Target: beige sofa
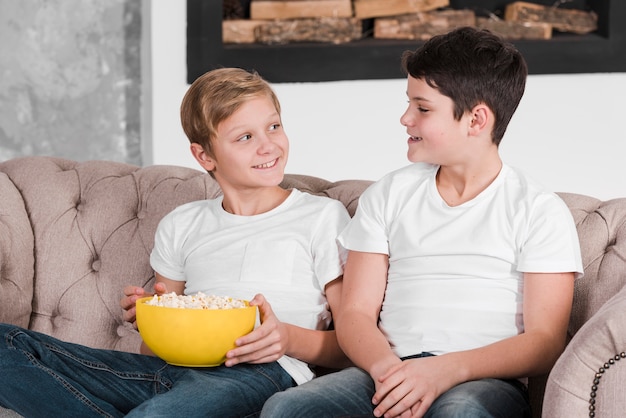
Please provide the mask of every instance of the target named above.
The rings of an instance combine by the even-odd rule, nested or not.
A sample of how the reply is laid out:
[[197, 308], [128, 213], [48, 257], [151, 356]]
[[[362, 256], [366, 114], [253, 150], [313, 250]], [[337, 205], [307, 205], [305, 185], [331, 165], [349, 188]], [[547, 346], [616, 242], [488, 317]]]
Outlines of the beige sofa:
[[[161, 217], [180, 204], [193, 200], [212, 198], [221, 192], [208, 174], [188, 168], [169, 166], [140, 167], [105, 161], [79, 162], [49, 157], [24, 157], [0, 163], [0, 321], [27, 327], [62, 339], [95, 347], [137, 352], [140, 342], [137, 332], [122, 321], [119, 303], [124, 285], [132, 284], [151, 289], [154, 277], [148, 261], [155, 229]], [[626, 393], [623, 389], [626, 376], [626, 290], [622, 290], [626, 281], [626, 198], [603, 202], [591, 197], [572, 194], [561, 194], [573, 213], [580, 237], [586, 276], [577, 282], [574, 307], [570, 324], [570, 335], [574, 337], [551, 373], [543, 396], [546, 377], [532, 379], [530, 385], [534, 409], [538, 412], [543, 398], [544, 417], [589, 417], [590, 397], [594, 397], [597, 417], [622, 417], [626, 408]], [[371, 183], [364, 180], [329, 181], [301, 175], [287, 175], [283, 185], [341, 200], [353, 215], [360, 193]], [[14, 412], [0, 408], [0, 417], [15, 417]], [[596, 389], [591, 389], [597, 373], [600, 377]]]

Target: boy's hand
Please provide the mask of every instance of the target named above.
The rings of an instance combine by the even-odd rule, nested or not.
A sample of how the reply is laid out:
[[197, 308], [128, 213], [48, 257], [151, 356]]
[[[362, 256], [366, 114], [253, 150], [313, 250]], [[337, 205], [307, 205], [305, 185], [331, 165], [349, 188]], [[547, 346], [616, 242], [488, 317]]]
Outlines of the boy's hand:
[[258, 294], [250, 301], [250, 305], [257, 306], [259, 313], [261, 325], [248, 334], [239, 338], [235, 342], [236, 348], [229, 351], [226, 356], [227, 358], [225, 365], [229, 367], [244, 362], [257, 364], [275, 361], [285, 354], [288, 346], [288, 334], [286, 325], [278, 320], [269, 304], [263, 295]]
[[[136, 312], [135, 305], [137, 300], [143, 297], [154, 295], [146, 292], [142, 287], [134, 286], [126, 286], [124, 289], [124, 296], [119, 303], [123, 310], [123, 315], [122, 313], [123, 320], [131, 323], [135, 329], [137, 328], [136, 319]], [[157, 282], [154, 287], [156, 294], [161, 295], [168, 292], [164, 283]]]
[[416, 418], [423, 417], [436, 398], [456, 384], [454, 371], [447, 368], [446, 360], [437, 356], [406, 360], [390, 369], [376, 381], [376, 392], [372, 401], [376, 406], [373, 414], [377, 417], [389, 417]]

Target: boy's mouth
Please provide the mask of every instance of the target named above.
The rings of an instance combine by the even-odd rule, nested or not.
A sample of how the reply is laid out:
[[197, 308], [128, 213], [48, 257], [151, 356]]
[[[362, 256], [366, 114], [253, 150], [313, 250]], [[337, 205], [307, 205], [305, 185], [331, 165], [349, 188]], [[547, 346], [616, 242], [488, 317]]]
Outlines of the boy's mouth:
[[275, 159], [271, 161], [259, 165], [253, 166], [253, 168], [258, 169], [265, 169], [270, 168], [276, 165], [278, 158]]
[[409, 139], [409, 141], [414, 142], [418, 142], [422, 140], [424, 138], [420, 137], [410, 136]]

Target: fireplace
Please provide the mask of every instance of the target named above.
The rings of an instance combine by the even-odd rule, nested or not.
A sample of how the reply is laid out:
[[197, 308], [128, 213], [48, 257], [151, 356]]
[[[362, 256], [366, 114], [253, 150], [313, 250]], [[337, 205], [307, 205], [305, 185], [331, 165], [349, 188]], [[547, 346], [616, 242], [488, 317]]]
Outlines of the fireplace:
[[[295, 43], [279, 45], [249, 44], [222, 44], [222, 0], [187, 0], [187, 80], [190, 84], [200, 75], [213, 68], [232, 66], [255, 70], [271, 82], [309, 82], [347, 80], [404, 78], [400, 68], [400, 57], [403, 51], [420, 46], [420, 41], [391, 40], [367, 38], [343, 44], [315, 43]], [[598, 29], [593, 33], [582, 35], [577, 34], [557, 33], [549, 40], [526, 40], [512, 41], [527, 60], [530, 74], [556, 74], [612, 72], [626, 72], [626, 0], [574, 0], [567, 2], [566, 6], [586, 10], [593, 10], [598, 16]], [[475, 10], [476, 14], [491, 13], [498, 15], [509, 1], [493, 0], [450, 0], [450, 6], [454, 8], [467, 8]], [[557, 0], [535, 1], [534, 3], [552, 5]]]

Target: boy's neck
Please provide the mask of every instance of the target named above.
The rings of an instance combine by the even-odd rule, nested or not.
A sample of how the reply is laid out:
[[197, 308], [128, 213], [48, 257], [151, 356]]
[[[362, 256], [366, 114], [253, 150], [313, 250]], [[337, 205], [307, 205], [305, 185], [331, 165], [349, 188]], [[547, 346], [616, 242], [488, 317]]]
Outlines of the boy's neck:
[[497, 159], [493, 159], [486, 164], [482, 162], [480, 165], [456, 167], [445, 166], [441, 166], [436, 175], [436, 183], [438, 191], [443, 200], [450, 206], [457, 206], [467, 202], [475, 198], [488, 187], [496, 179], [502, 168], [503, 164], [499, 156]]
[[275, 186], [276, 187], [270, 187], [248, 191], [229, 192], [225, 191], [222, 203], [222, 206], [225, 211], [232, 214], [242, 216], [253, 216], [268, 212], [274, 209], [284, 202], [292, 191]]

